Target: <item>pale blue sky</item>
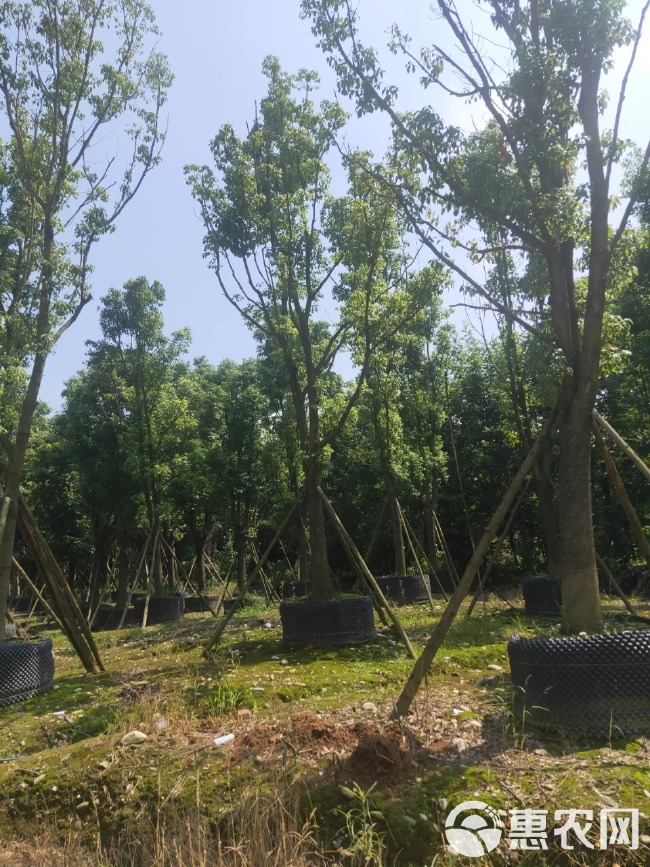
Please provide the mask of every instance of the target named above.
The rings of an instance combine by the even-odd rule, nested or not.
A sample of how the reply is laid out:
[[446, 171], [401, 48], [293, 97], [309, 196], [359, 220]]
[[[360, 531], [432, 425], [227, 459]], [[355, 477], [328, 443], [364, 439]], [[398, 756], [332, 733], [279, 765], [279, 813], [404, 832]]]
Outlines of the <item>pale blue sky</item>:
[[[210, 162], [208, 143], [223, 123], [230, 122], [242, 133], [266, 87], [260, 65], [267, 54], [277, 55], [286, 71], [294, 72], [302, 66], [319, 70], [322, 78], [322, 96], [330, 98], [334, 95], [334, 78], [310, 31], [310, 23], [299, 19], [299, 0], [240, 0], [236, 3], [219, 0], [189, 0], [181, 5], [173, 0], [151, 0], [162, 35], [159, 48], [167, 54], [175, 79], [167, 108], [169, 127], [161, 165], [148, 177], [142, 189], [119, 220], [116, 232], [98, 243], [92, 255], [94, 299], [59, 344], [47, 367], [40, 397], [58, 409], [62, 384], [84, 364], [85, 340], [99, 337], [97, 304], [103, 292], [139, 275], [162, 282], [168, 294], [164, 310], [167, 331], [188, 325], [192, 333], [191, 357], [205, 355], [213, 364], [226, 357], [238, 360], [255, 353], [255, 344], [236, 311], [220, 296], [215, 279], [202, 257], [202, 229], [183, 175], [184, 164]], [[380, 48], [386, 43], [386, 30], [396, 19], [405, 31], [425, 40], [432, 27], [428, 3], [421, 0], [359, 0], [358, 8], [366, 41]], [[646, 86], [650, 69], [648, 48], [642, 53], [634, 87], [630, 89], [629, 110], [634, 122], [626, 132], [638, 140], [649, 138]], [[373, 149], [379, 157], [387, 145], [387, 126], [381, 117], [352, 122], [347, 136], [351, 144]], [[425, 98], [414, 77], [405, 75], [396, 60], [389, 56], [390, 76], [400, 87], [402, 107], [422, 104]], [[467, 116], [465, 125], [482, 122]], [[429, 100], [440, 96], [429, 92]]]

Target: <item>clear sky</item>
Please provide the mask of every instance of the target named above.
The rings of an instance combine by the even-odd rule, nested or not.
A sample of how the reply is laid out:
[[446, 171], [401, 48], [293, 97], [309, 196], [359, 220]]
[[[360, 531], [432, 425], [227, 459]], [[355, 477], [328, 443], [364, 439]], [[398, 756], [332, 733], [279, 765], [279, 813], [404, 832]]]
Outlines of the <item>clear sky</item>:
[[[83, 365], [86, 339], [98, 339], [98, 300], [108, 288], [121, 286], [128, 279], [141, 275], [161, 281], [168, 293], [164, 309], [166, 332], [188, 325], [192, 333], [191, 357], [205, 355], [214, 364], [227, 357], [239, 360], [255, 353], [255, 343], [236, 311], [220, 296], [215, 278], [202, 257], [202, 226], [183, 175], [184, 164], [210, 162], [208, 143], [223, 123], [232, 123], [241, 134], [254, 114], [255, 104], [266, 92], [260, 64], [266, 55], [275, 54], [289, 73], [304, 66], [321, 72], [323, 97], [334, 97], [334, 77], [312, 36], [309, 23], [299, 18], [299, 0], [185, 0], [150, 0], [162, 35], [159, 48], [166, 54], [176, 78], [166, 107], [169, 123], [162, 164], [153, 171], [119, 220], [115, 233], [99, 241], [92, 255], [94, 297], [73, 327], [64, 335], [47, 365], [40, 397], [54, 408], [60, 407], [63, 383]], [[386, 44], [386, 29], [396, 20], [404, 30], [425, 41], [434, 28], [427, 0], [359, 0], [358, 9], [366, 42], [381, 47]], [[625, 132], [641, 143], [649, 137], [646, 85], [650, 68], [647, 37], [627, 104], [633, 123]], [[348, 141], [382, 155], [387, 145], [387, 126], [382, 118], [374, 117], [351, 123]], [[436, 97], [431, 91], [425, 96], [414, 77], [405, 75], [397, 61], [389, 56], [390, 79], [400, 86], [400, 106], [413, 107]], [[630, 7], [634, 11], [641, 5], [635, 0]], [[473, 121], [467, 114], [465, 126]]]

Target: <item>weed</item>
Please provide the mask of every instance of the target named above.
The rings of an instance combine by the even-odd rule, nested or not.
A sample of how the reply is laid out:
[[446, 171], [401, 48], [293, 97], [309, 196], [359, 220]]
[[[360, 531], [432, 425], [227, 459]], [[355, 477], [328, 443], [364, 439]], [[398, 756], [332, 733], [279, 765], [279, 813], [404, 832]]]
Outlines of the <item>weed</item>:
[[254, 703], [253, 696], [250, 689], [246, 687], [232, 687], [229, 682], [226, 681], [217, 685], [217, 686], [208, 698], [208, 711], [210, 716], [217, 716], [224, 715], [236, 710], [244, 708], [254, 708]]
[[376, 782], [365, 792], [356, 782], [351, 790], [345, 790], [346, 797], [352, 795], [359, 805], [346, 810], [336, 808], [335, 813], [345, 818], [345, 825], [339, 830], [338, 834], [345, 834], [347, 838], [347, 845], [338, 850], [338, 854], [343, 856], [351, 867], [383, 867], [386, 849], [385, 842], [386, 832], [378, 830], [377, 821], [385, 821], [382, 813], [374, 809], [372, 794]]

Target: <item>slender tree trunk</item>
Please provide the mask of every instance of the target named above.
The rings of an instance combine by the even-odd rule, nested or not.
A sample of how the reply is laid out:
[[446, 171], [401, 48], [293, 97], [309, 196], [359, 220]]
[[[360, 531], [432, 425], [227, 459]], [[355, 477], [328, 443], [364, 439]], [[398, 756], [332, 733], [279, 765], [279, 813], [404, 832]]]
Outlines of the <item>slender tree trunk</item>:
[[236, 571], [236, 578], [239, 592], [245, 587], [247, 580], [247, 556], [246, 533], [240, 530], [235, 533], [236, 558], [237, 562]]
[[435, 516], [438, 506], [438, 478], [436, 469], [433, 467], [431, 473], [431, 494], [430, 499], [426, 491], [423, 497], [424, 505], [424, 520], [426, 547], [427, 558], [432, 566], [436, 568], [437, 564], [438, 550], [435, 529]]
[[404, 541], [402, 531], [402, 525], [400, 516], [396, 486], [392, 474], [388, 468], [384, 467], [382, 469], [387, 499], [389, 507], [393, 540], [395, 572], [396, 575], [401, 576], [406, 575], [406, 559]]
[[170, 592], [173, 593], [177, 590], [178, 580], [177, 560], [175, 550], [175, 544], [172, 538], [171, 544], [169, 546], [169, 559], [168, 582]]
[[298, 550], [298, 580], [302, 582], [309, 582], [309, 542], [307, 534], [305, 522], [306, 514], [306, 505], [303, 501], [300, 506], [295, 515], [295, 527], [297, 536]]
[[327, 543], [323, 505], [318, 489], [321, 482], [321, 471], [317, 459], [312, 458], [307, 464], [306, 471], [307, 503], [309, 522], [311, 558], [311, 594], [313, 598], [320, 599], [331, 598], [335, 593], [330, 574], [327, 549]]
[[154, 541], [154, 545], [152, 567], [152, 572], [154, 587], [154, 594], [160, 596], [164, 594], [164, 582], [162, 558], [162, 541], [159, 534], [160, 524], [159, 519], [156, 515], [152, 529], [152, 537]]
[[128, 537], [122, 530], [119, 537], [118, 564], [116, 610], [122, 610], [126, 603], [130, 579]]
[[200, 593], [204, 593], [207, 589], [206, 574], [205, 545], [205, 539], [203, 535], [199, 534], [194, 534], [192, 538], [195, 555], [195, 581], [197, 588]]

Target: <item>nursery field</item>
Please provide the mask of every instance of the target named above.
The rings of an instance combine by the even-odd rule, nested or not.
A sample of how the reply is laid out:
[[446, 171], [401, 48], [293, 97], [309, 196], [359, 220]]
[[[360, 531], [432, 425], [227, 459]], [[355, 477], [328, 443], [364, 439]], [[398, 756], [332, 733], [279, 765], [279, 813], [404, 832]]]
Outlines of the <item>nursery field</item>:
[[[384, 628], [370, 644], [340, 649], [289, 649], [283, 645], [277, 608], [251, 607], [234, 616], [213, 655], [203, 660], [201, 647], [216, 622], [209, 614], [189, 614], [177, 623], [96, 635], [106, 673], [86, 675], [61, 633], [48, 631], [55, 644], [55, 691], [0, 711], [0, 865], [238, 865], [399, 865], [405, 867], [464, 864], [648, 864], [650, 855], [650, 739], [617, 740], [615, 731], [606, 739], [584, 741], [528, 731], [525, 719], [514, 719], [506, 646], [509, 635], [556, 635], [557, 624], [517, 613], [522, 602], [514, 596], [511, 607], [491, 597], [467, 620], [462, 609], [409, 716], [399, 725], [389, 722], [390, 710], [413, 664], [394, 633]], [[548, 851], [512, 849], [507, 833], [511, 810], [554, 810], [638, 809], [640, 820], [638, 849], [628, 846], [560, 849], [549, 824]], [[486, 857], [461, 858], [448, 849], [444, 835], [445, 818], [457, 803], [481, 800], [498, 810], [505, 827], [502, 843]], [[429, 606], [406, 606], [400, 614], [418, 652], [434, 625]], [[604, 604], [608, 631], [631, 629], [617, 603]], [[226, 744], [214, 741], [231, 734]]]

